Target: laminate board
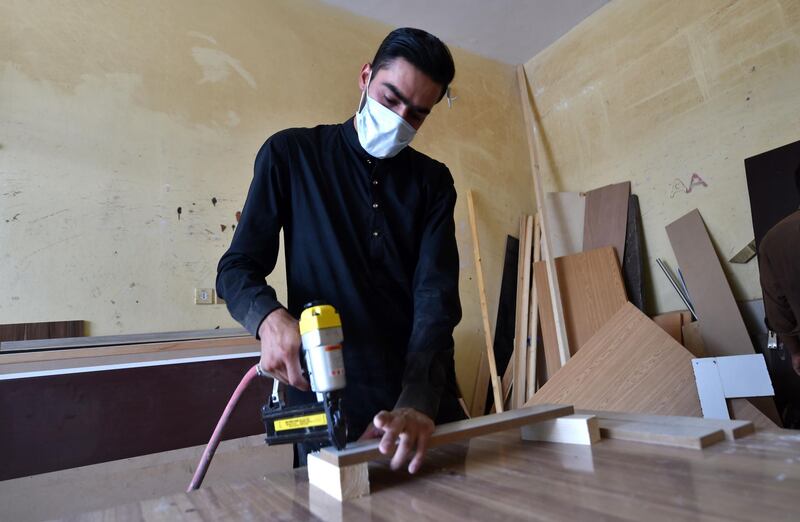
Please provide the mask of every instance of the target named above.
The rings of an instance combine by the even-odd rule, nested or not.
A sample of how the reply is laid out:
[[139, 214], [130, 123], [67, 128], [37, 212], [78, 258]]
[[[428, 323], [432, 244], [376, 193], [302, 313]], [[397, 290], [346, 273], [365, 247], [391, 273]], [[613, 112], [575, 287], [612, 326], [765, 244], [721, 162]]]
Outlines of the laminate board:
[[576, 409], [576, 414], [594, 415], [599, 418], [612, 420], [651, 424], [663, 424], [673, 426], [683, 426], [705, 428], [713, 428], [722, 430], [728, 440], [735, 440], [755, 433], [755, 426], [752, 421], [742, 420], [725, 420], [680, 416], [654, 415], [609, 411]]
[[628, 203], [628, 211], [624, 252], [622, 266], [622, 272], [628, 297], [630, 301], [643, 312], [645, 311], [644, 252], [643, 226], [638, 196], [631, 193]]
[[[564, 312], [564, 320], [573, 355], [628, 301], [616, 256], [612, 247], [605, 247], [555, 259]], [[540, 320], [548, 378], [554, 374], [560, 366], [549, 298], [548, 282], [541, 262], [534, 264], [535, 284], [539, 300]]]
[[633, 305], [627, 302], [574, 355], [569, 362], [547, 381], [527, 404], [555, 403], [572, 404], [577, 408], [607, 410], [667, 415], [702, 416], [691, 364], [692, 355]]
[[[432, 448], [487, 434], [521, 427], [526, 425], [549, 420], [559, 417], [574, 414], [573, 406], [545, 404], [538, 404], [500, 413], [444, 424], [437, 426], [428, 443], [428, 447]], [[319, 455], [323, 460], [338, 466], [347, 466], [378, 459], [383, 457], [378, 448], [380, 440], [372, 440], [353, 443], [341, 450], [330, 447], [320, 450]]]
[[623, 440], [695, 449], [702, 449], [718, 442], [725, 440], [725, 433], [720, 428], [676, 425], [657, 424], [600, 418], [599, 423], [600, 433], [603, 438]]
[[579, 192], [550, 192], [545, 194], [545, 203], [544, 212], [546, 212], [550, 228], [551, 242], [553, 250], [553, 258], [582, 252], [583, 248], [584, 223], [586, 203], [585, 195]]
[[624, 182], [597, 188], [586, 193], [586, 205], [584, 223], [583, 250], [585, 251], [607, 246], [614, 247], [618, 262], [621, 267], [624, 258], [629, 199], [631, 188], [630, 182]]
[[706, 354], [710, 356], [741, 355], [754, 353], [753, 346], [736, 302], [699, 211], [695, 209], [667, 226], [666, 231], [683, 275], [697, 315], [702, 324], [701, 333]]

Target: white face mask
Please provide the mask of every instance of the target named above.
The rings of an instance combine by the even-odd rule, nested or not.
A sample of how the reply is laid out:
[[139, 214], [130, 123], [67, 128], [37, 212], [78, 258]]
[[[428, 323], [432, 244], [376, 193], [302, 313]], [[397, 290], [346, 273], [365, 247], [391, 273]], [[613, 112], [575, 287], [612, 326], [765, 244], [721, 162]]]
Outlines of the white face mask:
[[371, 73], [366, 87], [363, 92], [355, 119], [359, 141], [362, 147], [372, 156], [378, 158], [390, 158], [396, 155], [411, 142], [416, 133], [415, 129], [400, 116], [370, 97], [367, 93], [371, 79]]

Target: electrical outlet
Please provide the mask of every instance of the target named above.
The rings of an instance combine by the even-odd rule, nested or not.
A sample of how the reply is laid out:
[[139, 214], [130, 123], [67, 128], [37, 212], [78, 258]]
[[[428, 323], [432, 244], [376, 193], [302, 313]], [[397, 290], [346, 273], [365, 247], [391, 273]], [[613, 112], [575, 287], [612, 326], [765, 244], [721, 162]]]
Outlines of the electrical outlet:
[[215, 292], [213, 288], [194, 288], [194, 300], [195, 304], [201, 305], [214, 304], [215, 298]]

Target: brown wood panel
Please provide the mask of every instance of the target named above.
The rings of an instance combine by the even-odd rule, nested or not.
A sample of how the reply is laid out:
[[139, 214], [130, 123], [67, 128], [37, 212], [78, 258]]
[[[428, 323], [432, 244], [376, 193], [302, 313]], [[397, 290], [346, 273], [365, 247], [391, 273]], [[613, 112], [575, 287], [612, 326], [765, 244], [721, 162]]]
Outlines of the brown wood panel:
[[[236, 359], [7, 380], [0, 382], [0, 481], [13, 478], [197, 445], [206, 443], [231, 394], [248, 368], [254, 364], [257, 358]], [[223, 438], [228, 439], [263, 433], [259, 410], [270, 390], [271, 381], [260, 379], [242, 395], [239, 406], [230, 419]]]
[[67, 338], [84, 336], [84, 321], [80, 320], [74, 321], [61, 321], [11, 324], [0, 325], [0, 342], [6, 342], [30, 340]]
[[624, 254], [629, 201], [631, 186], [630, 182], [623, 182], [602, 187], [586, 193], [586, 204], [584, 221], [583, 251], [608, 246], [614, 247], [618, 262], [621, 267]]
[[652, 320], [678, 342], [683, 344], [683, 335], [682, 330], [685, 316], [683, 311], [674, 311], [657, 315], [652, 317]]
[[702, 326], [701, 333], [706, 353], [710, 356], [741, 355], [754, 353], [753, 346], [736, 302], [699, 211], [695, 209], [666, 227], [668, 236], [686, 283], [691, 300]]
[[692, 355], [633, 305], [627, 302], [534, 396], [527, 404], [555, 403], [572, 404], [577, 408], [667, 415], [702, 416], [691, 363]]
[[265, 478], [236, 482], [119, 506], [75, 517], [75, 521], [204, 520], [390, 520], [451, 521], [474, 520], [667, 520], [795, 520], [797, 515], [796, 494], [800, 480], [800, 470], [794, 459], [800, 452], [800, 441], [786, 432], [765, 432], [735, 441], [724, 441], [699, 451], [607, 439], [594, 446], [521, 441], [517, 431], [509, 431], [432, 449], [422, 470], [416, 476], [391, 471], [386, 463], [370, 463], [371, 496], [340, 503], [308, 484], [306, 469], [275, 473], [265, 470]]
[[[500, 431], [521, 427], [526, 425], [553, 419], [559, 417], [574, 414], [573, 406], [538, 404], [495, 414], [439, 425], [429, 439], [428, 447], [431, 448], [464, 440]], [[380, 439], [352, 443], [340, 451], [332, 447], [324, 448], [320, 451], [320, 457], [324, 460], [338, 466], [346, 466], [366, 462], [383, 457], [378, 448]]]
[[[615, 253], [610, 246], [555, 259], [564, 312], [565, 323], [570, 344], [571, 354], [575, 354], [627, 301], [624, 285]], [[537, 262], [534, 268], [535, 284], [540, 304], [539, 309], [548, 379], [560, 367], [549, 296], [548, 282], [542, 262]]]

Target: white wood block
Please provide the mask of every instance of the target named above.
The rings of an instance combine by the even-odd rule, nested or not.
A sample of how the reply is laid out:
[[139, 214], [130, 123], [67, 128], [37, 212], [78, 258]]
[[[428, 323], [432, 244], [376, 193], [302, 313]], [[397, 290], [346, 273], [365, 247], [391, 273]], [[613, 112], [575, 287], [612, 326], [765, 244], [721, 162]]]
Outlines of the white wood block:
[[357, 498], [363, 496], [369, 495], [370, 489], [367, 462], [340, 467], [325, 461], [315, 453], [307, 455], [307, 466], [309, 483], [340, 501]]
[[701, 358], [692, 360], [693, 369], [702, 412], [704, 418], [726, 419], [730, 419], [726, 401], [715, 358]]
[[715, 357], [724, 394], [726, 398], [738, 398], [768, 396], [774, 396], [774, 391], [763, 354], [752, 354], [750, 355], [743, 355]]
[[593, 415], [575, 414], [521, 427], [521, 435], [523, 440], [534, 441], [542, 441], [575, 444], [589, 445], [597, 443], [601, 437], [597, 418]]

